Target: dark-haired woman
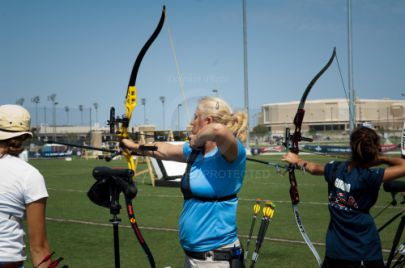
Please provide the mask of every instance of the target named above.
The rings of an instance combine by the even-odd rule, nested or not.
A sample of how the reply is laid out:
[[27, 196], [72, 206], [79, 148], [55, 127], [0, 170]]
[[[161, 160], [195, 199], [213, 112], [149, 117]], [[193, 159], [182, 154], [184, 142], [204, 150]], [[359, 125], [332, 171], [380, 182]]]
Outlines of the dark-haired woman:
[[29, 245], [33, 266], [41, 268], [49, 266], [50, 260], [44, 262], [38, 266], [44, 258], [50, 254], [45, 225], [45, 212], [46, 202], [48, 195], [43, 177], [38, 170], [23, 160], [19, 158], [19, 154], [24, 150], [23, 142], [27, 139], [33, 136], [30, 130], [30, 115], [28, 111], [22, 107], [17, 105], [0, 105], [0, 112], [0, 227], [0, 268], [20, 268], [24, 267], [23, 263], [26, 259], [24, 235], [24, 230], [22, 224], [23, 218], [26, 218], [29, 240]]
[[[330, 219], [326, 237], [326, 251], [322, 268], [355, 268], [359, 267], [374, 268], [384, 268], [381, 245], [379, 235], [373, 219], [369, 212], [371, 207], [375, 204], [381, 184], [395, 179], [405, 175], [405, 160], [398, 157], [389, 157], [380, 155], [380, 138], [374, 130], [366, 127], [359, 127], [354, 130], [350, 136], [351, 156], [349, 161], [342, 162], [332, 161], [324, 165], [302, 159], [297, 155], [290, 152], [283, 156], [282, 160], [301, 167], [313, 175], [323, 175], [328, 185], [328, 191]], [[385, 163], [386, 168], [375, 167]]]

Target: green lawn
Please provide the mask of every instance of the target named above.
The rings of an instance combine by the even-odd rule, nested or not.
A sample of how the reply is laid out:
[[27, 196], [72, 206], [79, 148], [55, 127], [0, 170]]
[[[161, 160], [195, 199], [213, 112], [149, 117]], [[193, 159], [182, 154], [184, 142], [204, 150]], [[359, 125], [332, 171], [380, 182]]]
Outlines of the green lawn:
[[[98, 160], [33, 160], [29, 161], [45, 175], [48, 190], [50, 195], [47, 208], [47, 224], [50, 243], [57, 256], [65, 257], [63, 264], [68, 264], [70, 268], [114, 267], [113, 230], [109, 221], [111, 217], [109, 209], [97, 206], [88, 199], [86, 193], [95, 181], [92, 176], [92, 169], [97, 166], [126, 166], [124, 162], [119, 160], [108, 163]], [[270, 224], [256, 267], [316, 267], [316, 261], [302, 239], [295, 222], [288, 193], [289, 185], [287, 174], [278, 174], [274, 168], [255, 163], [248, 162], [247, 171], [243, 188], [239, 195], [238, 219], [239, 231], [243, 245], [246, 245], [246, 238], [250, 227], [252, 215], [252, 207], [256, 198], [269, 199], [275, 203], [276, 209], [273, 220]], [[153, 253], [158, 267], [183, 267], [183, 253], [178, 241], [177, 222], [182, 206], [182, 196], [178, 188], [164, 187], [152, 187], [149, 178], [145, 175], [137, 178], [138, 194], [133, 201], [136, 217], [144, 237]], [[329, 218], [327, 207], [326, 185], [321, 177], [315, 177], [300, 171], [296, 171], [301, 202], [299, 209], [306, 231], [313, 242], [317, 243], [316, 247], [323, 259], [324, 253], [324, 238]], [[129, 224], [125, 209], [121, 209], [120, 216], [122, 220], [119, 230], [121, 267], [149, 267], [147, 259], [137, 241]], [[381, 233], [384, 248], [389, 250], [398, 220]], [[400, 206], [388, 209], [376, 219], [377, 225], [381, 225], [400, 210]], [[390, 195], [382, 191], [377, 204], [371, 213], [376, 214], [390, 200]], [[307, 156], [304, 158], [324, 162], [331, 159], [318, 156]], [[278, 161], [281, 156], [263, 156], [259, 158], [271, 161]], [[254, 234], [257, 235], [261, 217], [257, 220]], [[125, 206], [123, 198], [121, 198], [120, 205]], [[251, 242], [250, 253], [255, 242]]]

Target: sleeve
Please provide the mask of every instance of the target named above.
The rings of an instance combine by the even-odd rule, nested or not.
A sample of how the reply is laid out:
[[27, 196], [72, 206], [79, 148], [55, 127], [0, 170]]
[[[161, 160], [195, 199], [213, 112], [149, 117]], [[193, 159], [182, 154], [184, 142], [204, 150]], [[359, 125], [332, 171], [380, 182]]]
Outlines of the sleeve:
[[324, 172], [324, 177], [325, 181], [329, 183], [331, 179], [331, 177], [333, 170], [334, 167], [337, 163], [335, 161], [331, 161], [325, 165]]
[[183, 153], [184, 159], [186, 159], [187, 160], [190, 155], [192, 150], [191, 147], [190, 147], [188, 142], [185, 142], [183, 145]]
[[373, 169], [370, 169], [370, 176], [368, 176], [369, 178], [367, 181], [370, 187], [379, 189], [378, 188], [382, 185], [385, 169], [383, 168], [377, 168]]
[[37, 170], [36, 169], [32, 169], [27, 175], [25, 181], [25, 191], [24, 189], [25, 195], [24, 193], [25, 199], [25, 204], [28, 204], [36, 201], [40, 199], [48, 197], [48, 193], [46, 187], [44, 178], [41, 173]]
[[233, 162], [240, 164], [238, 163], [240, 163], [244, 161], [246, 161], [246, 150], [245, 148], [239, 139], [237, 139], [238, 147], [238, 155], [236, 161]]
[[237, 139], [238, 150], [238, 154], [237, 157], [233, 162], [229, 163], [222, 155], [218, 150], [218, 153], [217, 153], [221, 160], [223, 164], [224, 164], [231, 167], [235, 167], [246, 163], [246, 150], [242, 143], [241, 143], [239, 139]]

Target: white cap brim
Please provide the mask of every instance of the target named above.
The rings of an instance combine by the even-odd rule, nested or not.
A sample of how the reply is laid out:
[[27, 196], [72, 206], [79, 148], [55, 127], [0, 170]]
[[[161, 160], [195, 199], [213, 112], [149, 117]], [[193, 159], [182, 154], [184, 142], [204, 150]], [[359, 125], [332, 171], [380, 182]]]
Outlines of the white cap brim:
[[8, 131], [4, 131], [0, 130], [0, 140], [6, 140], [12, 138], [13, 138], [27, 134], [31, 136], [32, 138], [33, 134], [32, 133], [28, 131], [14, 132]]

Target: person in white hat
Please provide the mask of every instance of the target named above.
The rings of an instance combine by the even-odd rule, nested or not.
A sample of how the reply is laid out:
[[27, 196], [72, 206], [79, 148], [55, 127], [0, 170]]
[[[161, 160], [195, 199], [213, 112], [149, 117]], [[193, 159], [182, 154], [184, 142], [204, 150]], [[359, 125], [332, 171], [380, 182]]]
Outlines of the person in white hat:
[[32, 261], [32, 266], [37, 267], [47, 267], [52, 262], [49, 260], [40, 264], [43, 259], [51, 253], [46, 235], [45, 214], [46, 203], [48, 195], [44, 179], [40, 172], [35, 168], [18, 157], [20, 153], [24, 150], [23, 145], [25, 140], [32, 137], [30, 130], [30, 113], [24, 108], [17, 105], [0, 105], [0, 222], [0, 268], [23, 268], [23, 264], [26, 259], [24, 235], [25, 236], [21, 220], [25, 217], [28, 229], [29, 245]]

